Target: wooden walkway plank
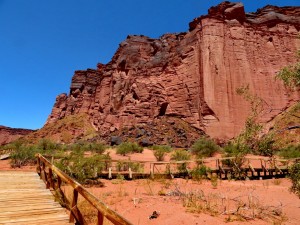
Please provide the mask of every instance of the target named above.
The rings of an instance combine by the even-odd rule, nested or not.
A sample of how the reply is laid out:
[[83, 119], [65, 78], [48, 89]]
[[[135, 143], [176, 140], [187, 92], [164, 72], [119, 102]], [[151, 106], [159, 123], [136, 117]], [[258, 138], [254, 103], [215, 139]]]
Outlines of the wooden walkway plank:
[[41, 224], [62, 225], [69, 224], [69, 216], [66, 210], [61, 207], [58, 203], [54, 201], [54, 197], [49, 190], [45, 189], [45, 184], [39, 177], [37, 173], [33, 172], [9, 171], [0, 171], [0, 225], [25, 225]]

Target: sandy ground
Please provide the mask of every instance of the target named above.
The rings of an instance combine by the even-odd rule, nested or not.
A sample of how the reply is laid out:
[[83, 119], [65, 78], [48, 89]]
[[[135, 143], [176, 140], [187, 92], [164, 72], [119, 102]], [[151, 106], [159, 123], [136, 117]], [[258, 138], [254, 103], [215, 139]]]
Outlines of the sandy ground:
[[[187, 224], [225, 224], [227, 220], [237, 220], [229, 223], [231, 224], [300, 224], [300, 199], [288, 191], [291, 184], [288, 179], [267, 180], [245, 181], [218, 181], [218, 185], [214, 185], [209, 181], [196, 182], [191, 180], [179, 179], [167, 180], [163, 179], [154, 181], [148, 180], [120, 181], [122, 180], [104, 180], [105, 187], [101, 188], [89, 188], [89, 190], [112, 208], [131, 221], [135, 224], [172, 225]], [[183, 194], [191, 194], [191, 193], [204, 195], [209, 205], [210, 203], [212, 208], [199, 213], [189, 212], [193, 207], [184, 207], [184, 202], [188, 197], [174, 195], [179, 192]], [[248, 204], [251, 198], [256, 205], [253, 209], [245, 209], [249, 211], [254, 210], [266, 211], [261, 213], [257, 213], [259, 218], [244, 221], [237, 216], [222, 215], [226, 207], [227, 211], [236, 210], [239, 204], [239, 199], [242, 204]], [[159, 211], [160, 215], [155, 219], [149, 220], [149, 216], [155, 211]], [[282, 215], [276, 218], [271, 215], [277, 211]], [[212, 215], [216, 209], [221, 207], [221, 210], [216, 215]], [[206, 204], [201, 202], [202, 206]]]
[[[147, 180], [143, 179], [139, 180], [128, 181], [120, 179], [108, 180], [102, 180], [105, 187], [92, 187], [88, 188], [93, 194], [99, 198], [111, 208], [126, 218], [134, 224], [139, 225], [171, 225], [230, 224], [234, 225], [241, 224], [256, 224], [260, 225], [269, 224], [281, 224], [300, 225], [300, 200], [297, 196], [290, 192], [291, 183], [287, 178], [280, 179], [245, 181], [219, 181], [213, 182], [205, 180], [201, 181], [197, 181], [182, 179], [169, 179]], [[115, 159], [129, 159], [134, 160], [155, 161], [151, 151], [146, 151], [142, 154], [136, 154], [124, 157], [116, 155], [113, 151], [109, 154]], [[0, 161], [0, 170], [12, 170], [7, 159]], [[257, 218], [244, 220], [239, 215], [253, 216], [253, 214], [257, 214]], [[150, 220], [149, 217], [155, 211], [159, 212], [159, 217]], [[36, 167], [25, 167], [20, 169], [18, 168], [13, 170], [29, 170], [34, 171]], [[186, 204], [190, 204], [189, 208]]]

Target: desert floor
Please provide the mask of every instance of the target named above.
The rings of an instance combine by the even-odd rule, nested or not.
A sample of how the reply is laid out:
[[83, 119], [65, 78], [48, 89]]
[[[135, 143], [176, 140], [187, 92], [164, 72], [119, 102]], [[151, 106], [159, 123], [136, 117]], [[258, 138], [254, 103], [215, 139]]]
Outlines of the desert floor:
[[[207, 180], [197, 181], [177, 178], [179, 179], [158, 179], [154, 180], [142, 179], [129, 181], [121, 179], [106, 180], [102, 180], [104, 187], [87, 187], [91, 192], [105, 203], [111, 208], [133, 223], [139, 225], [172, 225], [229, 224], [235, 225], [238, 224], [287, 224], [300, 225], [300, 199], [294, 194], [289, 191], [291, 183], [287, 178], [263, 180], [231, 181], [219, 180], [215, 182]], [[138, 159], [143, 159], [152, 160], [151, 152], [147, 151], [142, 154], [130, 155], [131, 160]], [[12, 170], [9, 164], [9, 160], [2, 160], [0, 163], [0, 170]], [[80, 207], [86, 208], [87, 213], [92, 213], [84, 202], [79, 202]], [[159, 213], [158, 217], [150, 220], [149, 217], [155, 210]], [[34, 166], [15, 170], [35, 170]], [[112, 152], [110, 156], [115, 156]]]

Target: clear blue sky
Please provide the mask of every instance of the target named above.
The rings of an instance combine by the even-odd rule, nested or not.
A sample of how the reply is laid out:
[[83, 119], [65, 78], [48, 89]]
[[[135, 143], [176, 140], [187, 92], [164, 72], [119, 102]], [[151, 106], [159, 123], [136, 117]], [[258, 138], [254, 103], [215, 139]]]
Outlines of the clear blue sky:
[[[42, 127], [51, 111], [57, 95], [64, 92], [68, 93], [72, 76], [75, 70], [90, 68], [95, 68], [98, 62], [106, 63], [110, 61], [120, 42], [124, 40], [128, 34], [141, 34], [155, 38], [165, 33], [183, 32], [188, 30], [188, 23], [196, 17], [206, 14], [209, 7], [216, 5], [223, 1], [213, 0], [205, 1], [199, 0], [71, 0], [0, 0], [0, 75], [1, 81], [0, 104], [0, 125], [15, 127], [36, 129]], [[243, 0], [247, 12], [255, 11], [259, 8], [269, 4], [282, 6], [287, 5], [299, 6], [300, 0]]]

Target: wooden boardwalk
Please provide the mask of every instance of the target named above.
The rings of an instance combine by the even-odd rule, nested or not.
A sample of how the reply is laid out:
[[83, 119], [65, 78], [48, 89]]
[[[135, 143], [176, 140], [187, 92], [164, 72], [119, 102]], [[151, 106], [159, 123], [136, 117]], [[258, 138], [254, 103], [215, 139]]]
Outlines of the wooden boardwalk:
[[8, 224], [21, 225], [43, 224], [60, 225], [71, 224], [69, 221], [69, 216], [66, 210], [61, 207], [59, 203], [55, 202], [52, 194], [49, 189], [45, 189], [45, 183], [40, 179], [39, 175], [35, 172], [9, 171], [0, 171], [0, 225]]

